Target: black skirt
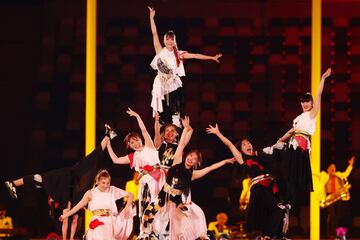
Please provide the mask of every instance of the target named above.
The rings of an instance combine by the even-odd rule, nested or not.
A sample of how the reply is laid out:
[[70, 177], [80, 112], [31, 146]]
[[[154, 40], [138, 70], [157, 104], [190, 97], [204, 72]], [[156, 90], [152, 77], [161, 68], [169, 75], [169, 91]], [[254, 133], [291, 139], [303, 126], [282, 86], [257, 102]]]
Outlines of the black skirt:
[[274, 237], [281, 224], [283, 213], [284, 215], [283, 211], [277, 206], [277, 202], [272, 191], [272, 187], [266, 187], [260, 184], [255, 184], [251, 189], [251, 193], [249, 203], [249, 207], [247, 224], [248, 232], [250, 233], [259, 232], [263, 236]]
[[289, 164], [288, 173], [288, 180], [291, 185], [296, 189], [305, 190], [313, 193], [312, 171], [311, 170], [310, 158], [309, 151], [305, 151], [299, 148], [295, 150], [291, 145], [287, 150], [289, 159], [288, 160], [288, 166]]
[[46, 172], [41, 174], [43, 179], [43, 186], [46, 191], [50, 196], [53, 199], [60, 204], [60, 208], [62, 209], [66, 208], [69, 201], [70, 201], [74, 207], [82, 198], [86, 191], [93, 187], [94, 179], [98, 171], [100, 166], [106, 155], [100, 146], [99, 146], [83, 159], [76, 164], [70, 168], [61, 168]]

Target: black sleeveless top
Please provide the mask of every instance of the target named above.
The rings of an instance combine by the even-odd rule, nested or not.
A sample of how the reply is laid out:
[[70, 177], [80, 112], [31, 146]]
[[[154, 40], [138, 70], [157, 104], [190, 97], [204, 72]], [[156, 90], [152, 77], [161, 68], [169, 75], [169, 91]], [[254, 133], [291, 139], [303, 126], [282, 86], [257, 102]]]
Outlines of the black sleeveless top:
[[173, 163], [175, 153], [178, 145], [175, 143], [168, 143], [164, 141], [161, 145], [158, 151], [159, 152], [159, 156], [160, 164], [166, 166], [171, 167]]

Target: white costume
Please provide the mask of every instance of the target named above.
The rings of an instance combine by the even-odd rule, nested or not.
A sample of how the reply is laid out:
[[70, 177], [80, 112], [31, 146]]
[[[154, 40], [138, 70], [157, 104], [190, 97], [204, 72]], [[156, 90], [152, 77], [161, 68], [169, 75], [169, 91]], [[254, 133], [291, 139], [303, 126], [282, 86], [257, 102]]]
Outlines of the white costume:
[[124, 213], [123, 211], [118, 214], [117, 207], [115, 201], [129, 194], [125, 191], [121, 189], [111, 186], [108, 192], [102, 192], [97, 188], [92, 189], [91, 192], [92, 198], [88, 205], [89, 210], [95, 214], [91, 219], [90, 223], [90, 227], [86, 235], [86, 239], [91, 240], [126, 240], [130, 235], [132, 231], [133, 223], [133, 216], [127, 219], [124, 218]]
[[157, 70], [157, 75], [154, 80], [152, 92], [152, 98], [151, 105], [154, 113], [157, 111], [161, 113], [163, 110], [162, 100], [165, 100], [165, 95], [170, 93], [183, 86], [180, 77], [185, 76], [185, 72], [182, 59], [182, 55], [187, 52], [183, 51], [178, 51], [180, 62], [179, 66], [177, 66], [176, 58], [173, 51], [169, 51], [168, 49], [164, 47], [159, 54], [155, 56], [150, 65], [154, 70]]

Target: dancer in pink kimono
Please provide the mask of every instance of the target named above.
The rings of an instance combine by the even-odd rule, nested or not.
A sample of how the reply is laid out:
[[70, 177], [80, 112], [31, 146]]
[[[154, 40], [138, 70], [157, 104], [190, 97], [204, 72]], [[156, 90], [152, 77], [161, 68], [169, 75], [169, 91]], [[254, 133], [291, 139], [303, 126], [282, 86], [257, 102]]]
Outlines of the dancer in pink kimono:
[[[60, 216], [59, 220], [62, 221], [66, 218], [74, 214], [82, 208], [88, 205], [88, 209], [92, 212], [93, 216], [90, 221], [89, 228], [86, 234], [86, 239], [91, 240], [126, 240], [130, 235], [132, 231], [133, 219], [133, 212], [132, 205], [133, 195], [119, 188], [110, 185], [111, 178], [107, 170], [100, 170], [95, 179], [95, 187], [85, 193], [81, 201], [68, 212]], [[119, 213], [115, 201], [124, 197], [128, 198], [127, 199], [126, 205], [123, 210]]]

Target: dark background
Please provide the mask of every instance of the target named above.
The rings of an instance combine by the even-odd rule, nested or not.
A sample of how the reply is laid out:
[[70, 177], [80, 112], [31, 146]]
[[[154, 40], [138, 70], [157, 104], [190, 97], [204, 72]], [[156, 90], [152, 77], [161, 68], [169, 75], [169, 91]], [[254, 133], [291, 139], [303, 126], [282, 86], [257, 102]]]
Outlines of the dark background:
[[[220, 64], [191, 60], [185, 63], [186, 76], [183, 80], [185, 95], [185, 111], [190, 116], [195, 132], [189, 148], [199, 148], [203, 153], [207, 165], [231, 155], [215, 137], [205, 135], [204, 130], [208, 124], [218, 122], [225, 135], [234, 141], [248, 135], [256, 148], [271, 144], [290, 128], [293, 120], [301, 111], [298, 96], [302, 93], [310, 90], [311, 12], [310, 1], [260, 0], [256, 1], [218, 0], [177, 1], [173, 0], [153, 1], [125, 1], [105, 0], [98, 1], [97, 78], [97, 137], [99, 142], [103, 135], [103, 125], [106, 121], [118, 129], [120, 136], [124, 136], [129, 130], [138, 130], [134, 120], [124, 113], [128, 105], [140, 113], [152, 134], [153, 126], [150, 104], [152, 83], [155, 73], [149, 66], [154, 54], [148, 16], [147, 4], [156, 8], [156, 20], [160, 39], [167, 30], [172, 29], [176, 32], [179, 49], [213, 55], [219, 52], [223, 54]], [[47, 1], [15, 1], [0, 1], [0, 41], [1, 141], [1, 181], [20, 177], [24, 175], [72, 165], [84, 155], [85, 28], [86, 1], [51, 0]], [[332, 66], [334, 73], [325, 85], [322, 102], [322, 170], [331, 162], [335, 162], [339, 170], [344, 170], [347, 165], [347, 159], [352, 153], [359, 157], [360, 145], [360, 19], [359, 15], [360, 1], [323, 1], [322, 72]], [[212, 220], [218, 211], [223, 210], [229, 212], [236, 207], [242, 177], [236, 166], [227, 166], [194, 183], [192, 197], [205, 210], [208, 220]], [[44, 236], [55, 228], [48, 217], [45, 192], [39, 190], [19, 189], [19, 199], [12, 202], [4, 187], [0, 189], [0, 201], [6, 204], [16, 226], [28, 228], [32, 236]], [[358, 219], [360, 215], [360, 209], [355, 203], [359, 201], [359, 170], [356, 163], [350, 178], [352, 198], [348, 204], [350, 220], [353, 224], [352, 234], [357, 236]], [[292, 213], [293, 232], [306, 235], [309, 227], [308, 212], [308, 198], [299, 197]], [[131, 178], [131, 172], [127, 166], [117, 166], [111, 169], [115, 184], [124, 188], [125, 181]]]

